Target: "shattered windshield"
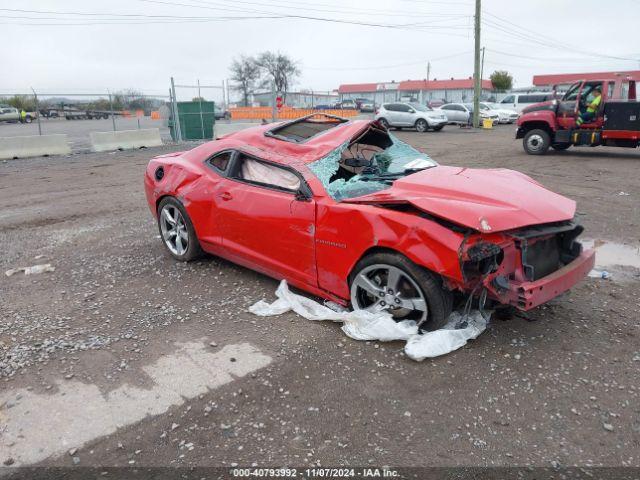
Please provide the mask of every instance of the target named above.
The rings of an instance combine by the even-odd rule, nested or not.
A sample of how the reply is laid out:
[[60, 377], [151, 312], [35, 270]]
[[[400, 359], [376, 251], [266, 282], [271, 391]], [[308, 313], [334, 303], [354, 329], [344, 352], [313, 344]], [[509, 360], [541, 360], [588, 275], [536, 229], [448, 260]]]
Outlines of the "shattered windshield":
[[393, 181], [421, 170], [433, 167], [438, 164], [427, 155], [420, 152], [387, 132], [373, 128], [372, 127], [359, 138], [345, 143], [324, 157], [310, 164], [309, 168], [319, 179], [331, 197], [338, 201], [377, 192], [391, 187]]

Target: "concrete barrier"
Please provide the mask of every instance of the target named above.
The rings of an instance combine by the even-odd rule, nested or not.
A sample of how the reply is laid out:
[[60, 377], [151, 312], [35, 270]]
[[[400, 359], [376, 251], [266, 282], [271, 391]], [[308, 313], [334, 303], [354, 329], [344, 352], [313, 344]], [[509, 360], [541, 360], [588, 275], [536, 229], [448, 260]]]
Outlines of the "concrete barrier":
[[52, 135], [32, 136], [0, 137], [0, 159], [8, 159], [52, 155], [66, 155], [72, 153], [65, 134], [56, 134]]
[[147, 147], [161, 146], [162, 142], [158, 128], [150, 129], [128, 130], [121, 131], [99, 132], [90, 132], [92, 151], [99, 152], [140, 148]]

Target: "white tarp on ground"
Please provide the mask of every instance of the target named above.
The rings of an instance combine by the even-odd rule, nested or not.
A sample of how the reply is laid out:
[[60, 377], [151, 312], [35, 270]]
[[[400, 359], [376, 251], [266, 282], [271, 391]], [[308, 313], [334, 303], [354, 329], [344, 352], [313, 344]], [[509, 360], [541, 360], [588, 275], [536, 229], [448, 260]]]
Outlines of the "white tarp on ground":
[[446, 354], [464, 346], [469, 339], [475, 339], [486, 329], [487, 321], [478, 310], [473, 311], [464, 317], [457, 312], [452, 313], [446, 325], [440, 330], [419, 334], [416, 323], [410, 320], [399, 322], [394, 321], [391, 315], [385, 311], [374, 313], [362, 310], [338, 312], [311, 299], [291, 292], [288, 287], [287, 282], [283, 280], [276, 290], [277, 300], [270, 304], [261, 300], [250, 307], [248, 311], [260, 316], [280, 315], [291, 310], [308, 320], [319, 321], [328, 320], [343, 323], [342, 330], [348, 336], [357, 340], [370, 340], [389, 341], [406, 340], [405, 352], [407, 356], [417, 361]]
[[11, 276], [22, 271], [26, 275], [38, 274], [46, 272], [51, 272], [55, 271], [55, 267], [50, 264], [39, 264], [41, 265], [36, 265], [28, 267], [21, 267], [12, 269], [5, 271], [5, 276]]

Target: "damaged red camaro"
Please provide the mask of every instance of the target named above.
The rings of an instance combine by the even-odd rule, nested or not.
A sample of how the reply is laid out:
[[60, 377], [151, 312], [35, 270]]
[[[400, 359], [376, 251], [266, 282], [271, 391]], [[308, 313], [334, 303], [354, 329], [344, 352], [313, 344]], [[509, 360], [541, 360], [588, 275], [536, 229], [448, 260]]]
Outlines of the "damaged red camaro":
[[314, 115], [290, 122], [250, 128], [186, 151], [152, 158], [145, 173], [145, 191], [151, 211], [156, 216], [164, 245], [177, 260], [192, 260], [204, 251], [275, 277], [310, 293], [358, 309], [387, 310], [397, 319], [412, 319], [428, 330], [441, 327], [457, 301], [470, 295], [526, 311], [554, 298], [583, 279], [595, 263], [594, 250], [585, 251], [576, 239], [583, 230], [574, 220], [575, 202], [548, 190], [525, 174], [505, 169], [477, 169], [443, 166], [395, 137], [377, 123]]

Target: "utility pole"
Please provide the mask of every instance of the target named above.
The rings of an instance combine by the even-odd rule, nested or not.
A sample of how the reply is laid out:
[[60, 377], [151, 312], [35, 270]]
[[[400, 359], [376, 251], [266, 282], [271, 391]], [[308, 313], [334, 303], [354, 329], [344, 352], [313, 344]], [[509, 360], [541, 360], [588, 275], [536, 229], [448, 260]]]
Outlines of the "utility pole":
[[480, 78], [482, 82], [483, 76], [484, 66], [485, 48], [486, 47], [482, 47], [481, 62], [481, 71]]
[[428, 62], [427, 65], [427, 75], [426, 79], [428, 83], [430, 79], [430, 62]]
[[474, 108], [473, 115], [473, 125], [476, 129], [479, 125], [479, 103], [481, 91], [481, 69], [480, 46], [480, 32], [481, 0], [475, 0], [474, 32], [474, 38], [475, 42], [474, 49], [474, 95], [473, 104]]

